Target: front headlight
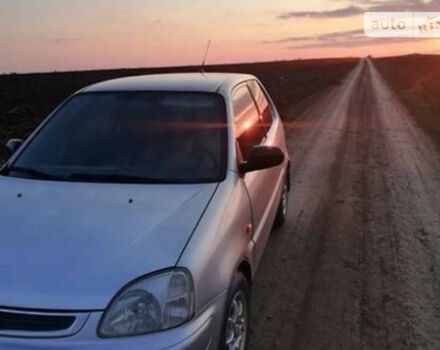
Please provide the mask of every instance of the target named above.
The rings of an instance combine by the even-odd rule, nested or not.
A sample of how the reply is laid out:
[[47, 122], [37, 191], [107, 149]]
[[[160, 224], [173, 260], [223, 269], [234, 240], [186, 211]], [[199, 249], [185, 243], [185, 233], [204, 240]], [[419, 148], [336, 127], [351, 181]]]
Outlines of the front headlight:
[[194, 297], [192, 279], [186, 270], [182, 269], [175, 269], [147, 277], [139, 280], [125, 287], [115, 298], [108, 307], [101, 320], [98, 330], [98, 334], [103, 337], [115, 337], [139, 335], [160, 331], [175, 327], [182, 324], [190, 319], [193, 315]]

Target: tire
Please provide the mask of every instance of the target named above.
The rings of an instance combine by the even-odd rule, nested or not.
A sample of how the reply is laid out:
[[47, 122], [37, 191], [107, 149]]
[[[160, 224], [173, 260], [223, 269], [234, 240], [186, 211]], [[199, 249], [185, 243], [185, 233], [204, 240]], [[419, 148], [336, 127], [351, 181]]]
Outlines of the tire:
[[289, 191], [289, 174], [287, 171], [285, 182], [284, 182], [280, 200], [277, 211], [274, 223], [274, 227], [279, 227], [283, 226], [286, 220], [287, 214], [288, 205]]
[[237, 272], [234, 279], [228, 294], [225, 311], [222, 334], [218, 350], [247, 350], [249, 331], [249, 307], [250, 289], [248, 281], [241, 272]]

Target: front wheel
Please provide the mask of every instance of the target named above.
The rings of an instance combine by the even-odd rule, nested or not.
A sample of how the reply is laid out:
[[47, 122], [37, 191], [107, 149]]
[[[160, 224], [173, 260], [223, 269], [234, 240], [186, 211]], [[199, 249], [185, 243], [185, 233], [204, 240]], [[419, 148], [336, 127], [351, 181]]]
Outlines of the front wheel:
[[219, 350], [243, 350], [247, 349], [247, 345], [249, 328], [249, 296], [250, 294], [249, 285], [246, 279], [242, 273], [237, 273], [235, 277], [228, 296], [223, 331], [219, 348]]

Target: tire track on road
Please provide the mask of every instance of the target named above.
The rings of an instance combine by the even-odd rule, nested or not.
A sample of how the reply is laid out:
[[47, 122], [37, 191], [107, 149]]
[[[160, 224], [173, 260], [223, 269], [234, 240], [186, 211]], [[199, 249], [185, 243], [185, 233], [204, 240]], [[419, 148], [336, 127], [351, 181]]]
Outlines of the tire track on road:
[[[352, 90], [357, 83], [365, 64], [361, 62], [341, 86], [328, 94], [304, 115], [288, 132], [289, 147], [293, 158], [291, 175], [292, 193], [295, 198], [289, 211], [289, 218], [302, 217], [292, 225], [290, 218], [285, 228], [274, 233], [255, 284], [252, 321], [257, 332], [253, 338], [256, 349], [266, 349], [289, 348], [292, 334], [298, 327], [297, 322], [310, 304], [307, 299], [314, 274], [315, 262], [322, 254], [324, 228], [329, 216], [325, 214], [331, 208], [331, 192], [337, 179], [340, 155], [345, 143], [344, 136], [344, 126], [347, 121], [346, 113]], [[325, 114], [327, 118], [323, 118], [323, 110], [329, 110]]]

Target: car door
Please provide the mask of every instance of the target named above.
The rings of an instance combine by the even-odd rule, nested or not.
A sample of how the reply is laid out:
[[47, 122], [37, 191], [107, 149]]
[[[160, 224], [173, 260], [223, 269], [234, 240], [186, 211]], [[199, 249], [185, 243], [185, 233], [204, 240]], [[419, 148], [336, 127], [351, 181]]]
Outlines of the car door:
[[[273, 203], [276, 196], [276, 189], [280, 173], [280, 167], [267, 169], [248, 173], [241, 177], [248, 191], [251, 203], [252, 211], [253, 239], [255, 243], [255, 258], [258, 265], [271, 230], [278, 203]], [[257, 106], [256, 97], [261, 100], [261, 96], [257, 94], [255, 99], [251, 92], [250, 87], [246, 82], [235, 89], [233, 95], [233, 103], [236, 137], [236, 142], [237, 154], [239, 161], [246, 161], [252, 147], [265, 144], [271, 142], [270, 137], [271, 121], [269, 117], [270, 111], [265, 113], [269, 114], [263, 120], [264, 110], [260, 111]], [[264, 107], [264, 103], [262, 103], [260, 108]]]

